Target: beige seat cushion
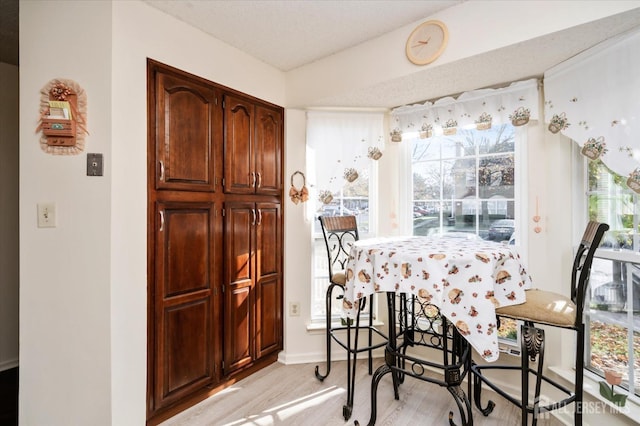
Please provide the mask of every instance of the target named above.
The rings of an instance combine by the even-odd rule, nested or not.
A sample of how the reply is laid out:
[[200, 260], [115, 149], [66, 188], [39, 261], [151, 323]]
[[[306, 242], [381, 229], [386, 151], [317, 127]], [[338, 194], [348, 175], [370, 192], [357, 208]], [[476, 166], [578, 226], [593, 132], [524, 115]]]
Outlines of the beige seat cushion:
[[528, 320], [535, 323], [553, 325], [563, 327], [569, 327], [575, 325], [576, 306], [568, 297], [555, 293], [536, 289], [526, 290], [526, 303], [504, 307], [496, 308], [496, 314], [505, 317], [522, 320]]
[[346, 285], [346, 276], [344, 271], [340, 271], [333, 274], [330, 281], [343, 287]]

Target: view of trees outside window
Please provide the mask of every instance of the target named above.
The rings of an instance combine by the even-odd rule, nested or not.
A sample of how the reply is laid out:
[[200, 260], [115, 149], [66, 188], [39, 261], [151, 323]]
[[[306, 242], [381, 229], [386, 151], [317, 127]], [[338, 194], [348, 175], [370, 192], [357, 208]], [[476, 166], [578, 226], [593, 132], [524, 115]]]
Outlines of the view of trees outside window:
[[[473, 237], [515, 244], [516, 220], [515, 180], [516, 176], [515, 148], [516, 138], [512, 124], [501, 124], [487, 130], [459, 129], [455, 135], [444, 135], [421, 139], [412, 139], [413, 235], [435, 235], [449, 233], [466, 233]], [[518, 324], [514, 321], [501, 321], [498, 337], [516, 343]]]
[[412, 142], [413, 202], [413, 235], [431, 235], [452, 232], [465, 232], [487, 240], [510, 241], [515, 234], [515, 193], [514, 189], [515, 171], [515, 139], [513, 126], [506, 124], [495, 126], [488, 130], [460, 129], [452, 136], [437, 136], [423, 139], [415, 138]]
[[611, 229], [605, 236], [601, 247], [614, 250], [602, 250], [597, 253], [592, 268], [590, 283], [590, 299], [588, 309], [585, 309], [588, 323], [588, 347], [590, 352], [586, 358], [588, 369], [603, 376], [605, 370], [612, 370], [622, 374], [624, 387], [632, 394], [640, 395], [640, 266], [639, 262], [640, 242], [640, 197], [626, 186], [626, 178], [611, 172], [601, 161], [591, 161], [588, 166], [588, 183], [587, 200], [589, 219], [608, 223]]

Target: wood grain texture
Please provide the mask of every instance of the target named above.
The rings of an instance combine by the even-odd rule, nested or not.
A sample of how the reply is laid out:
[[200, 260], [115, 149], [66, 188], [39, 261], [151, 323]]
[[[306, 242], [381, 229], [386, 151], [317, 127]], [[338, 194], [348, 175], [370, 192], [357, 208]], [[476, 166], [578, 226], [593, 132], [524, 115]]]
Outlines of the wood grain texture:
[[[161, 426], [191, 426], [292, 425], [317, 426], [352, 425], [356, 419], [363, 425], [367, 424], [370, 414], [370, 391], [371, 377], [367, 373], [365, 361], [359, 361], [357, 374], [353, 414], [349, 422], [342, 418], [342, 407], [346, 400], [346, 361], [334, 362], [331, 374], [322, 383], [314, 377], [314, 364], [285, 365], [276, 363], [231, 386], [164, 422]], [[391, 376], [387, 374], [381, 381], [378, 391], [378, 413], [376, 425], [410, 426], [448, 425], [448, 414], [451, 409], [456, 413], [456, 423], [460, 423], [455, 404], [447, 390], [426, 382], [409, 378], [400, 386], [400, 400], [394, 400]], [[486, 389], [482, 392], [485, 398], [490, 396], [497, 404], [491, 416], [485, 417], [477, 410], [473, 410], [474, 424], [484, 426], [515, 425], [520, 423], [520, 411]], [[539, 419], [540, 426], [560, 426], [560, 422], [553, 418]], [[382, 359], [376, 359], [375, 369], [382, 363]]]

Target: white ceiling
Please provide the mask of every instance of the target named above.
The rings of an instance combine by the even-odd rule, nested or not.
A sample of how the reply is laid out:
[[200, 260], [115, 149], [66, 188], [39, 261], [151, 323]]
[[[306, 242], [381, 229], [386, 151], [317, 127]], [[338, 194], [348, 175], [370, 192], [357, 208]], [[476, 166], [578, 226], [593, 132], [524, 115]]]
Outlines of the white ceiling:
[[282, 71], [288, 71], [374, 38], [447, 8], [462, 3], [466, 0], [428, 1], [404, 0], [241, 0], [234, 1], [171, 0], [144, 0], [148, 4], [169, 14], [269, 64]]
[[[283, 71], [287, 71], [318, 60], [449, 8], [469, 0], [425, 1], [408, 0], [144, 0], [149, 4]], [[629, 12], [617, 15], [477, 56], [439, 66], [427, 67], [411, 75], [327, 98], [313, 100], [303, 107], [393, 107], [451, 95], [464, 91], [493, 86], [542, 75], [545, 70], [600, 42], [633, 28], [640, 27], [640, 7]], [[14, 64], [18, 64], [18, 0], [0, 0], [0, 61]]]
[[[144, 0], [149, 4], [283, 71], [288, 71], [374, 38], [413, 22], [417, 22], [442, 10], [470, 0], [435, 1], [395, 0], [251, 0], [236, 1], [170, 0]], [[317, 99], [299, 107], [393, 107], [451, 95], [464, 91], [499, 85], [541, 75], [544, 71], [598, 43], [640, 25], [640, 8], [634, 10], [477, 56], [435, 67], [428, 67], [411, 75], [329, 98]]]

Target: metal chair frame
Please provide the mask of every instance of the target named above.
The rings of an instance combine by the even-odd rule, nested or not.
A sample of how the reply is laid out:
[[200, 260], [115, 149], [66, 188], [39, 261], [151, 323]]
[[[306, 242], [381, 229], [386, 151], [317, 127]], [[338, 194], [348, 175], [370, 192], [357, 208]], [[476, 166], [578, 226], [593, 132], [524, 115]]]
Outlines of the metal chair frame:
[[[569, 326], [565, 326], [548, 322], [535, 322], [512, 315], [504, 316], [524, 322], [521, 328], [521, 365], [478, 365], [473, 363], [471, 367], [473, 382], [475, 404], [485, 416], [489, 415], [496, 404], [489, 399], [486, 407], [482, 407], [481, 393], [483, 382], [497, 393], [521, 409], [521, 421], [523, 426], [528, 424], [528, 416], [532, 415], [532, 425], [536, 425], [540, 414], [560, 408], [575, 402], [574, 413], [574, 425], [582, 425], [583, 383], [585, 339], [585, 326], [583, 314], [585, 300], [593, 258], [605, 232], [610, 228], [607, 224], [590, 221], [587, 226], [583, 237], [577, 249], [572, 268], [570, 297], [575, 307], [575, 323]], [[572, 330], [576, 333], [575, 376], [575, 385], [573, 390], [546, 376], [543, 371], [545, 342], [544, 330], [536, 326], [537, 324]], [[483, 371], [492, 369], [519, 370], [521, 374], [521, 394], [518, 398], [507, 393], [483, 374]], [[557, 389], [567, 397], [547, 405], [540, 406], [540, 398], [541, 386], [543, 381]], [[533, 404], [529, 400], [529, 376], [535, 377], [535, 386]], [[537, 365], [535, 369], [529, 365], [537, 360]], [[500, 308], [495, 311], [500, 317]]]
[[[325, 301], [326, 317], [326, 373], [321, 375], [319, 364], [315, 368], [315, 377], [322, 382], [331, 372], [331, 349], [333, 340], [347, 352], [347, 402], [343, 407], [343, 416], [346, 421], [350, 418], [353, 408], [355, 385], [356, 363], [357, 355], [363, 352], [367, 352], [369, 374], [373, 374], [373, 350], [385, 346], [387, 342], [387, 336], [377, 329], [373, 324], [373, 316], [370, 312], [367, 326], [360, 326], [360, 315], [368, 302], [370, 307], [374, 306], [374, 295], [364, 298], [360, 304], [354, 327], [353, 320], [344, 320], [342, 326], [332, 326], [332, 302], [334, 298], [334, 291], [338, 291], [335, 299], [342, 300], [344, 296], [345, 277], [344, 273], [350, 252], [351, 244], [359, 239], [356, 216], [320, 216], [319, 218], [327, 251], [330, 283], [327, 289]], [[358, 347], [358, 341], [359, 331], [367, 330], [367, 346]], [[336, 333], [346, 330], [346, 339]], [[374, 334], [383, 340], [374, 343]], [[352, 330], [356, 331], [352, 337]]]

